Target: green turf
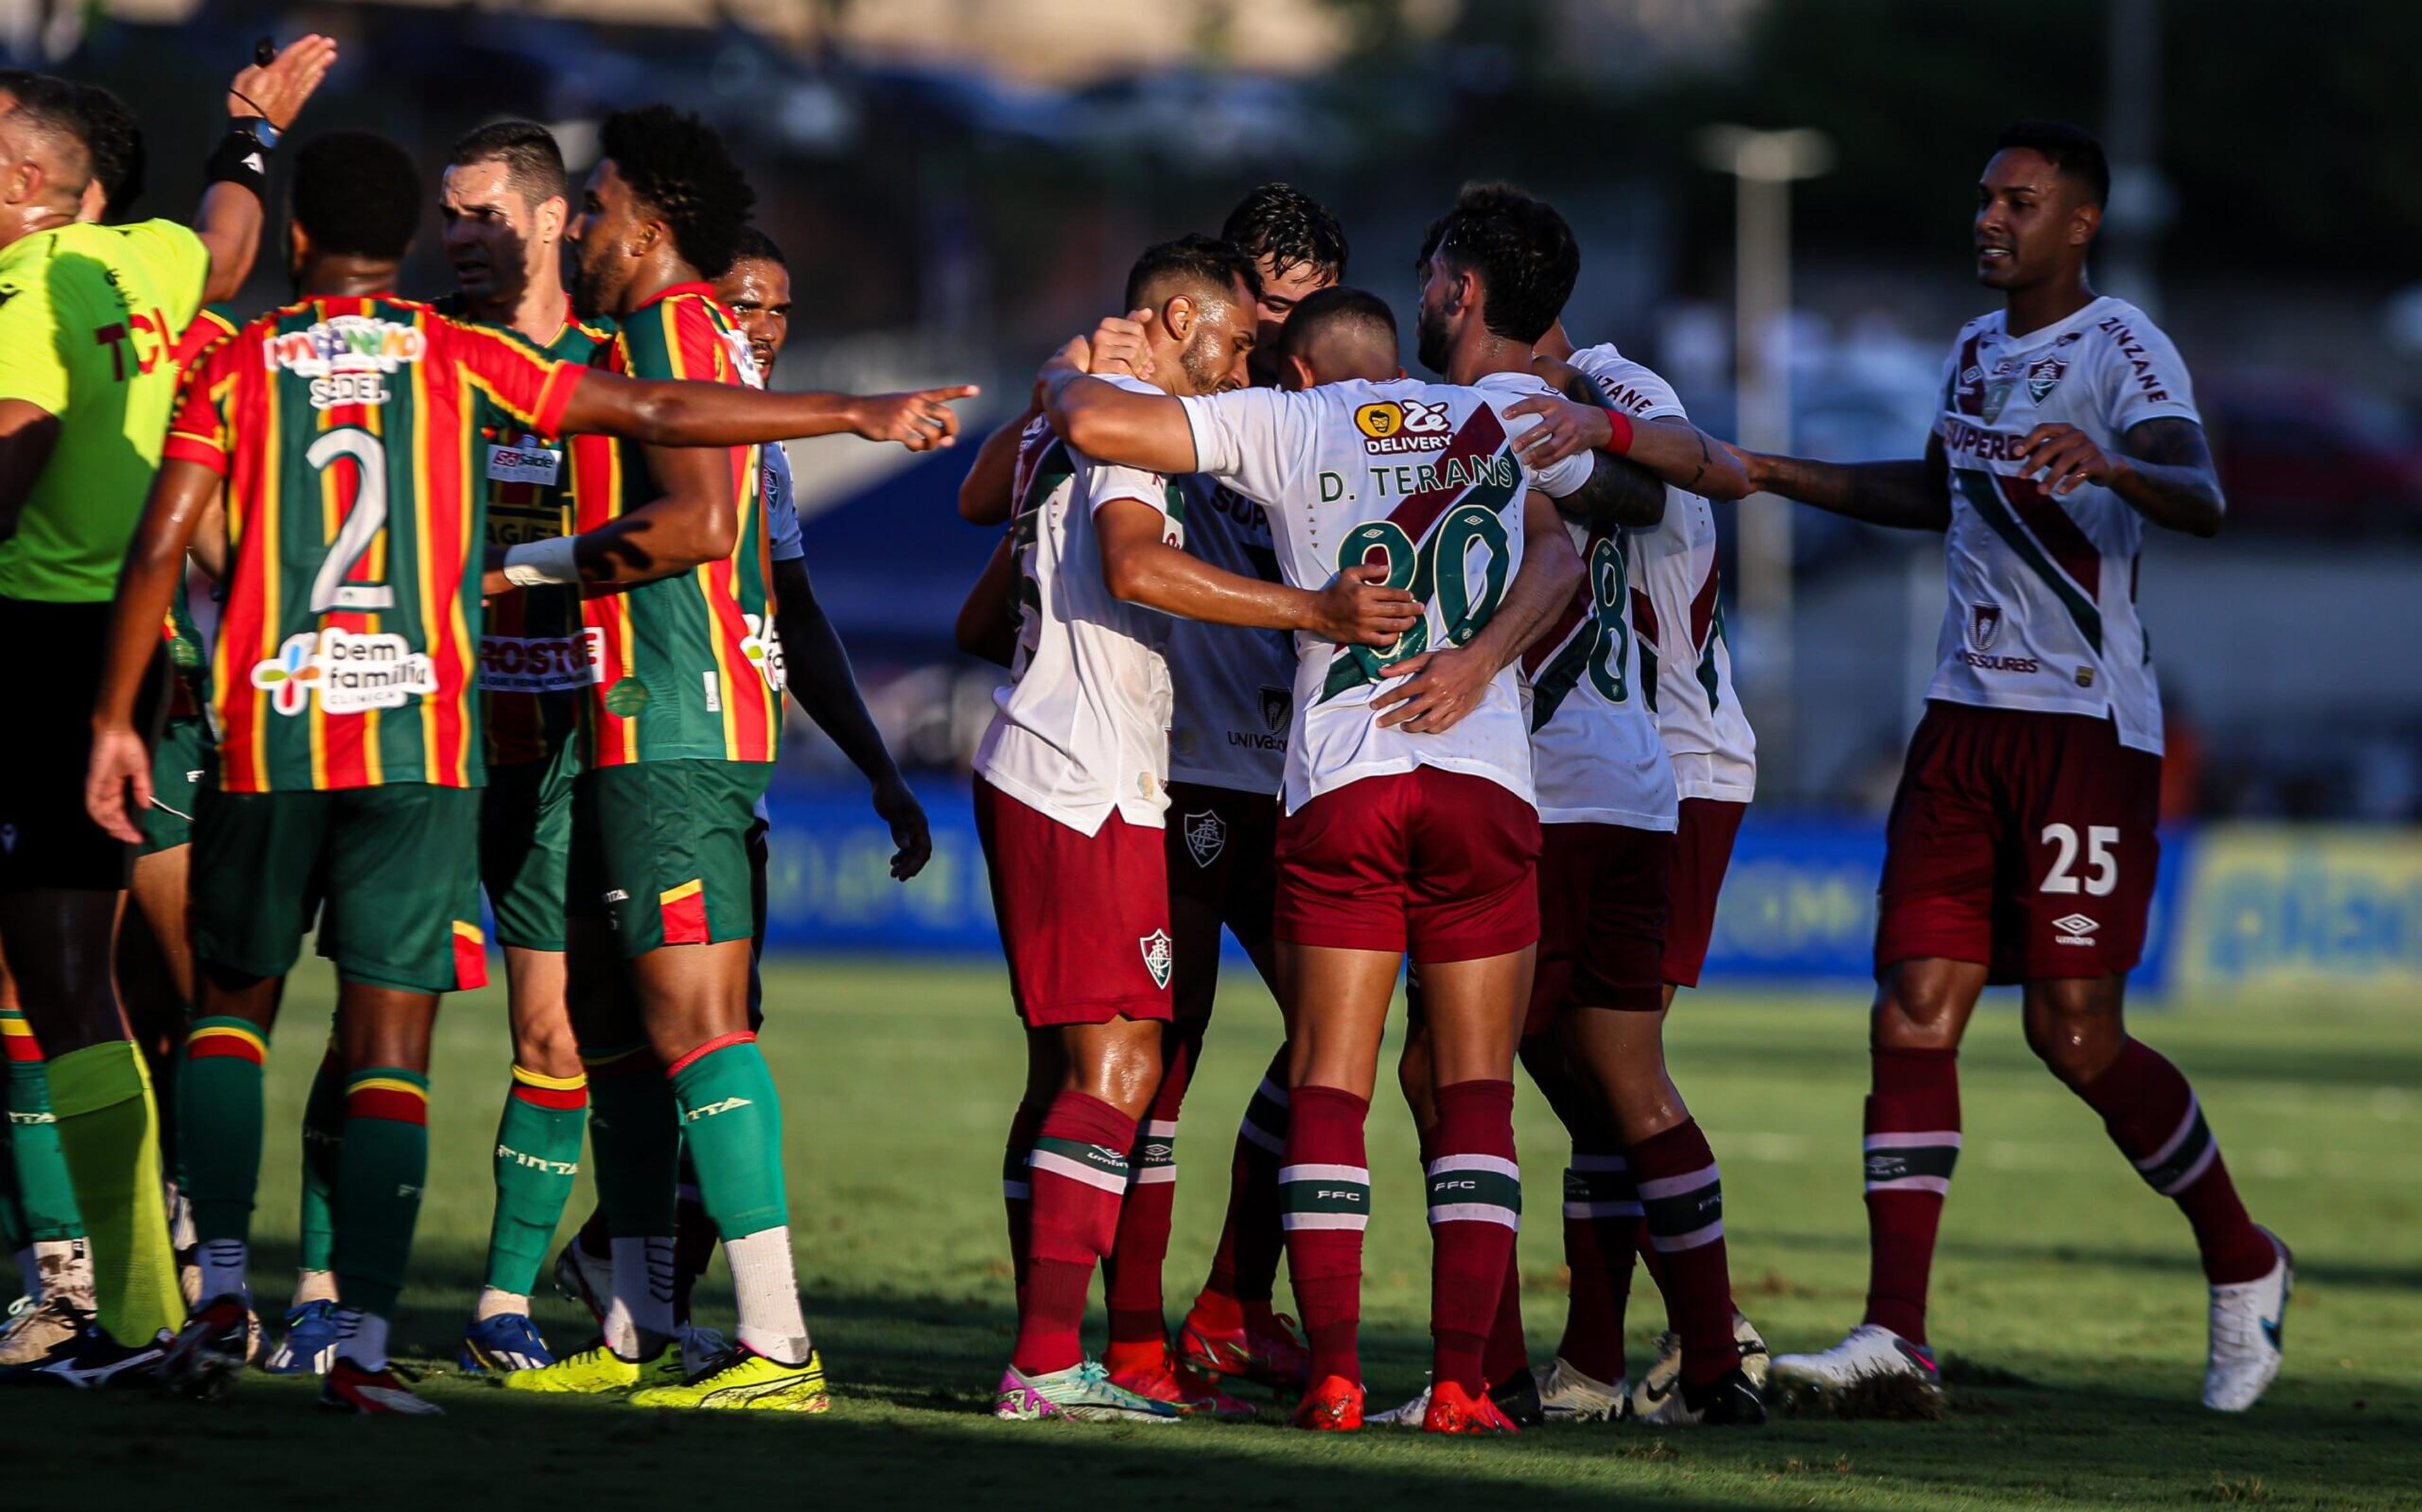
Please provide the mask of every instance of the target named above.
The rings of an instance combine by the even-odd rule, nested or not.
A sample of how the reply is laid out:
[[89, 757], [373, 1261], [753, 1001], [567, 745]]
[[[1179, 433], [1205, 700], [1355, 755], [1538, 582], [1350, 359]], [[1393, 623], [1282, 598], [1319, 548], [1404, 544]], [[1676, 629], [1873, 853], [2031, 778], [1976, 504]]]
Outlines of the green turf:
[[[775, 972], [767, 1048], [785, 1093], [795, 1235], [810, 1313], [840, 1395], [826, 1417], [768, 1421], [646, 1414], [612, 1402], [518, 1400], [448, 1374], [430, 1384], [444, 1420], [359, 1422], [314, 1413], [305, 1386], [253, 1378], [225, 1405], [25, 1393], [0, 1399], [0, 1491], [73, 1487], [82, 1504], [281, 1504], [309, 1495], [352, 1509], [491, 1504], [749, 1506], [763, 1493], [794, 1505], [1072, 1505], [1113, 1495], [1142, 1510], [1434, 1504], [1580, 1506], [1635, 1500], [1675, 1508], [1804, 1505], [2422, 1505], [2422, 1015], [2300, 1007], [2143, 1015], [2140, 1026], [2193, 1076], [2252, 1209], [2296, 1245], [2301, 1270], [2285, 1377], [2252, 1415], [2224, 1419], [2198, 1409], [2204, 1291], [2182, 1220], [2143, 1188], [2089, 1115], [2026, 1056], [2006, 1004], [1987, 1010], [1962, 1060], [1967, 1141], [1936, 1270], [1935, 1343], [1966, 1369], [1945, 1422], [1783, 1421], [1754, 1434], [1571, 1427], [1476, 1443], [1387, 1432], [1321, 1438], [1253, 1424], [1124, 1429], [997, 1425], [984, 1416], [1012, 1328], [997, 1180], [999, 1142], [1019, 1081], [1018, 1038], [995, 969], [825, 964]], [[1823, 1347], [1857, 1319], [1865, 1262], [1857, 1137], [1866, 1066], [1855, 1001], [1691, 997], [1673, 1030], [1675, 1070], [1726, 1166], [1732, 1257], [1740, 1301], [1781, 1349]], [[482, 991], [448, 1006], [432, 1082], [433, 1172], [399, 1342], [411, 1356], [446, 1359], [478, 1277], [489, 1210], [488, 1146], [507, 1068], [499, 996]], [[1376, 1216], [1370, 1237], [1365, 1358], [1376, 1407], [1411, 1392], [1425, 1362], [1426, 1243], [1408, 1120], [1384, 1097], [1371, 1128]], [[1255, 982], [1234, 978], [1188, 1109], [1169, 1287], [1173, 1310], [1191, 1298], [1219, 1217], [1234, 1123], [1274, 1040], [1275, 1011]], [[256, 1234], [263, 1299], [282, 1302], [294, 1215], [295, 1122], [322, 1043], [329, 984], [315, 969], [299, 976], [271, 1060], [271, 1142]], [[1532, 1220], [1521, 1240], [1532, 1341], [1544, 1359], [1561, 1322], [1556, 1182], [1565, 1149], [1527, 1090], [1519, 1116]], [[540, 1309], [557, 1342], [577, 1342], [573, 1311], [550, 1299]], [[1635, 1361], [1661, 1313], [1653, 1301], [1634, 1308]], [[709, 1322], [729, 1307], [719, 1273], [700, 1296]]]

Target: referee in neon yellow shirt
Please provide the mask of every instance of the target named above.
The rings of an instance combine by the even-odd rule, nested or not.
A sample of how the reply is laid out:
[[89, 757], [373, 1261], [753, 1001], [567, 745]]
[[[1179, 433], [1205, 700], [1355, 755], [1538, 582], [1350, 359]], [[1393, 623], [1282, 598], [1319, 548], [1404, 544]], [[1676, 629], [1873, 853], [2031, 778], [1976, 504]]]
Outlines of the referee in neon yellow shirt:
[[[212, 154], [201, 234], [164, 220], [113, 227], [77, 223], [93, 178], [90, 122], [68, 82], [12, 72], [0, 77], [0, 644], [11, 647], [10, 739], [0, 746], [0, 938], [26, 1020], [46, 1058], [51, 1109], [92, 1253], [97, 1323], [30, 1368], [82, 1385], [101, 1385], [156, 1359], [155, 1335], [181, 1324], [183, 1313], [162, 1208], [155, 1106], [140, 1052], [126, 1037], [110, 973], [115, 922], [131, 852], [89, 822], [80, 802], [102, 648], [121, 559], [155, 473], [178, 380], [169, 349], [206, 299], [241, 285], [259, 242], [267, 151], [276, 136], [267, 114], [244, 123]], [[234, 98], [291, 118], [333, 61], [334, 44], [316, 37], [238, 76]]]

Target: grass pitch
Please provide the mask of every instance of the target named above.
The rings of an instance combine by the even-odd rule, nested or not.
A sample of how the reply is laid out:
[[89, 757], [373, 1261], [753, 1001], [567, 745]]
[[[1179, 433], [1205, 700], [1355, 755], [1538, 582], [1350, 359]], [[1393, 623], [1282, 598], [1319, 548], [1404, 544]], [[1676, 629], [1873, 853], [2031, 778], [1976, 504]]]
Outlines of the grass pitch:
[[[2026, 1055], [2006, 1003], [1986, 1010], [1962, 1058], [1967, 1142], [1935, 1270], [1934, 1339], [1953, 1383], [1951, 1415], [1932, 1423], [1780, 1419], [1761, 1433], [1574, 1426], [1479, 1442], [1378, 1430], [1330, 1438], [1253, 1424], [1123, 1428], [996, 1425], [986, 1414], [1013, 1328], [997, 1180], [999, 1144], [1019, 1082], [1018, 1038], [997, 967], [814, 963], [770, 973], [767, 1049], [785, 1094], [794, 1233], [809, 1311], [839, 1396], [821, 1419], [646, 1414], [611, 1400], [517, 1399], [448, 1373], [428, 1385], [445, 1419], [351, 1421], [314, 1412], [307, 1386], [253, 1377], [225, 1404], [25, 1392], [0, 1399], [0, 1504], [217, 1506], [643, 1505], [1073, 1505], [1113, 1499], [1155, 1511], [1335, 1505], [1761, 1506], [2422, 1506], [2422, 1015], [2306, 1005], [2140, 1014], [2137, 1027], [2193, 1077], [2251, 1209], [2295, 1246], [2300, 1269], [2285, 1375], [2254, 1413], [2225, 1419], [2198, 1408], [2205, 1293], [2183, 1220], [2142, 1186], [2090, 1115]], [[1858, 1318], [1866, 1260], [1857, 1140], [1866, 1073], [1861, 1005], [1851, 997], [1763, 998], [1687, 994], [1673, 1027], [1675, 1072], [1724, 1162], [1737, 1293], [1778, 1349], [1823, 1348]], [[460, 997], [443, 1014], [432, 1091], [432, 1172], [398, 1342], [404, 1356], [445, 1365], [479, 1278], [490, 1206], [489, 1146], [509, 1060], [498, 992]], [[1276, 1037], [1276, 1012], [1256, 980], [1232, 976], [1187, 1111], [1168, 1285], [1172, 1318], [1192, 1297], [1219, 1220], [1234, 1125]], [[1416, 1390], [1426, 1360], [1426, 1240], [1409, 1123], [1384, 1092], [1371, 1127], [1376, 1217], [1369, 1238], [1364, 1356], [1376, 1409]], [[298, 1120], [332, 987], [316, 962], [298, 977], [271, 1059], [269, 1146], [256, 1230], [256, 1286], [267, 1304], [282, 1302], [291, 1257]], [[1557, 1130], [1526, 1087], [1519, 1114], [1531, 1222], [1521, 1240], [1532, 1345], [1543, 1360], [1562, 1323]], [[1643, 1275], [1632, 1308], [1635, 1369], [1662, 1315]], [[583, 1320], [550, 1297], [539, 1316], [559, 1347], [580, 1342]], [[729, 1322], [720, 1264], [700, 1295], [703, 1321]]]

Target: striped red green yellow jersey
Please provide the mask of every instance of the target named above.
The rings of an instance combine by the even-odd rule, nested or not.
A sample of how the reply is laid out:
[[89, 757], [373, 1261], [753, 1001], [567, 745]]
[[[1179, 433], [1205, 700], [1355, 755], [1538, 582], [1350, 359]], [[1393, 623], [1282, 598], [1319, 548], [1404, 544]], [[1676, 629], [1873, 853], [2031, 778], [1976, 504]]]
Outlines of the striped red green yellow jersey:
[[[202, 643], [191, 612], [186, 573], [180, 575], [163, 632], [172, 675], [168, 713], [170, 718], [199, 717], [208, 700], [208, 679]], [[239, 330], [239, 321], [220, 304], [203, 307], [171, 348], [170, 357], [181, 381], [210, 348]]]
[[[541, 761], [575, 735], [585, 692], [595, 683], [591, 633], [586, 631], [576, 585], [525, 588], [492, 600], [480, 648], [480, 681], [487, 761], [491, 766]], [[563, 440], [536, 432], [484, 395], [479, 403], [477, 457], [486, 495], [488, 544], [500, 548], [561, 536], [574, 529], [571, 472]], [[480, 325], [549, 359], [587, 366], [613, 338], [611, 325], [569, 319], [552, 340], [541, 346], [507, 327]]]
[[445, 319], [421, 304], [383, 296], [310, 299], [259, 319], [212, 349], [187, 377], [163, 456], [208, 466], [225, 477], [229, 568], [210, 678], [223, 789], [240, 792], [334, 789], [407, 783], [473, 787], [485, 780], [473, 682], [482, 621], [483, 499], [477, 472], [478, 402], [484, 396], [542, 434], [553, 434], [585, 368], [548, 361], [515, 342]]
[[[588, 709], [584, 760], [596, 767], [684, 757], [754, 762], [775, 759], [779, 730], [779, 659], [767, 654], [765, 643], [773, 637], [757, 447], [729, 448], [730, 500], [736, 521], [734, 548], [725, 558], [621, 592], [589, 597], [583, 606], [598, 661], [597, 679]], [[741, 385], [747, 359], [745, 344], [704, 284], [676, 285], [623, 319], [614, 341], [593, 366], [641, 379], [684, 379]], [[660, 496], [640, 444], [585, 435], [573, 441], [575, 507], [581, 532], [596, 529]]]

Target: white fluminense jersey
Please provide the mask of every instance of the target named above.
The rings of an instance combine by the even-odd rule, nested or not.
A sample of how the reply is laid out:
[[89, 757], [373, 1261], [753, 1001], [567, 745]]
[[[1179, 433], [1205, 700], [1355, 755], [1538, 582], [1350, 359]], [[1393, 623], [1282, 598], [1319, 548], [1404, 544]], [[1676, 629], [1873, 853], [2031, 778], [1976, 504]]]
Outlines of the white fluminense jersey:
[[[1116, 600], [1104, 578], [1093, 512], [1109, 500], [1135, 499], [1164, 513], [1163, 539], [1183, 545], [1182, 505], [1161, 475], [1095, 462], [1073, 451], [1039, 417], [1021, 438], [1010, 526], [1019, 572], [1014, 591], [1019, 626], [1010, 682], [995, 694], [997, 710], [977, 749], [973, 767], [993, 787], [1090, 836], [1114, 810], [1130, 824], [1162, 828], [1172, 694], [1162, 647], [1171, 620], [1157, 612]], [[1140, 382], [1112, 379], [1143, 392], [1159, 393]]]
[[[1669, 485], [1665, 514], [1658, 527], [1623, 533], [1630, 570], [1632, 626], [1640, 637], [1644, 692], [1672, 760], [1678, 796], [1747, 803], [1754, 794], [1755, 738], [1733, 686], [1731, 657], [1721, 607], [1717, 534], [1711, 507], [1704, 497]], [[1622, 355], [1612, 343], [1577, 351], [1570, 365], [1591, 376], [1611, 406], [1637, 419], [1688, 418], [1678, 397], [1660, 374]]]
[[2167, 337], [2135, 305], [2103, 296], [2061, 321], [2021, 336], [2009, 336], [2002, 310], [1979, 317], [1961, 330], [1944, 371], [1942, 410], [1935, 428], [1949, 462], [1951, 518], [1946, 536], [1948, 601], [1929, 697], [1972, 705], [2113, 717], [2122, 744], [2158, 754], [2163, 749], [2160, 695], [2134, 596], [2143, 518], [2115, 492], [2089, 483], [2058, 499], [2022, 471], [2015, 450], [2039, 424], [2066, 423], [2086, 433], [2105, 453], [2117, 453], [2131, 427], [2164, 415], [2199, 422], [2184, 365]]
[[1297, 393], [1257, 389], [1184, 399], [1200, 467], [1266, 508], [1285, 581], [1317, 590], [1346, 566], [1385, 565], [1390, 582], [1423, 600], [1426, 616], [1390, 648], [1345, 647], [1299, 635], [1284, 789], [1286, 810], [1362, 778], [1432, 766], [1486, 778], [1533, 802], [1531, 757], [1516, 668], [1499, 673], [1477, 709], [1445, 734], [1415, 735], [1380, 727], [1369, 707], [1384, 667], [1425, 649], [1466, 644], [1493, 616], [1522, 561], [1522, 506], [1533, 483], [1560, 497], [1581, 487], [1594, 463], [1583, 452], [1534, 476], [1520, 466], [1501, 410], [1548, 390], [1528, 374], [1501, 373], [1468, 387], [1407, 381], [1336, 383]]
[[1678, 827], [1673, 764], [1645, 705], [1640, 647], [1632, 628], [1624, 530], [1597, 531], [1566, 522], [1586, 569], [1574, 600], [1524, 656], [1537, 803], [1542, 823], [1602, 823], [1669, 832]]
[[[1288, 633], [1176, 618], [1170, 625], [1165, 648], [1175, 697], [1170, 737], [1170, 780], [1275, 796], [1282, 788], [1288, 740], [1296, 654]], [[1198, 473], [1175, 479], [1185, 502], [1186, 548], [1208, 565], [1240, 576], [1282, 582], [1268, 521], [1261, 506]]]

